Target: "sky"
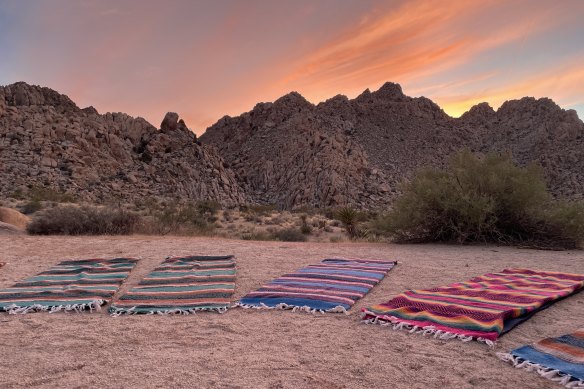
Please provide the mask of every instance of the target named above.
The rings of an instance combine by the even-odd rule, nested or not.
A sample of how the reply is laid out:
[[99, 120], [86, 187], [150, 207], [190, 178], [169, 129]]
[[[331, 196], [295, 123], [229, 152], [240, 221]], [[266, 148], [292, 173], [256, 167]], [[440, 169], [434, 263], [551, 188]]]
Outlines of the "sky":
[[92, 105], [100, 112], [121, 112], [143, 117], [158, 127], [167, 111], [177, 112], [198, 135], [224, 115], [235, 116], [252, 109], [256, 103], [272, 101], [291, 91], [297, 91], [314, 104], [339, 94], [354, 98], [367, 88], [374, 91], [387, 81], [399, 83], [408, 96], [425, 96], [435, 101], [451, 116], [459, 116], [475, 104], [485, 101], [496, 109], [505, 101], [525, 96], [550, 97], [564, 109], [574, 109], [584, 119], [584, 0], [408, 0], [183, 0], [152, 1], [148, 0], [0, 0], [0, 86], [22, 81], [51, 88], [67, 95], [81, 107]]

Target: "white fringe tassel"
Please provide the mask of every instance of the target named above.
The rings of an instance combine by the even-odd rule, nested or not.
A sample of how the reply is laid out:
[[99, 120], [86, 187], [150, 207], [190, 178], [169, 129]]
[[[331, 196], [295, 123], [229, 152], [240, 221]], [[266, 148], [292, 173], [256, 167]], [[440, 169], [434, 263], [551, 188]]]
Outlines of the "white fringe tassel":
[[109, 313], [113, 317], [117, 317], [126, 314], [133, 315], [142, 314], [151, 315], [155, 314], [162, 315], [184, 315], [195, 314], [201, 311], [212, 311], [217, 312], [221, 314], [225, 313], [228, 309], [228, 307], [208, 308], [194, 308], [186, 310], [182, 309], [175, 309], [161, 310], [145, 312], [140, 312], [136, 311], [136, 306], [131, 308], [115, 308]]
[[[475, 340], [486, 344], [490, 347], [494, 347], [495, 342], [481, 337], [476, 337], [453, 333], [437, 329], [433, 326], [423, 326], [411, 325], [401, 321], [396, 317], [387, 317], [382, 319], [377, 317], [361, 320], [364, 324], [377, 324], [386, 327], [391, 326], [393, 330], [405, 330], [412, 334], [420, 334], [424, 336], [429, 335], [436, 339], [446, 340], [457, 339], [464, 342], [468, 342]], [[363, 312], [362, 317], [368, 314], [364, 313]]]
[[65, 312], [73, 311], [79, 313], [83, 311], [89, 309], [91, 313], [95, 310], [100, 311], [102, 306], [105, 302], [104, 300], [98, 299], [85, 304], [69, 304], [53, 306], [46, 306], [38, 304], [27, 306], [19, 306], [15, 304], [6, 307], [5, 310], [10, 314], [25, 314], [33, 312], [40, 312], [38, 311], [53, 313], [61, 311], [67, 311]]
[[259, 305], [251, 305], [239, 303], [235, 303], [232, 307], [240, 307], [244, 309], [267, 309], [274, 310], [272, 309], [283, 310], [292, 310], [292, 312], [302, 311], [314, 314], [319, 313], [323, 314], [328, 312], [329, 313], [343, 313], [349, 315], [348, 311], [342, 306], [338, 306], [325, 310], [319, 309], [315, 309], [308, 306], [298, 306], [281, 303], [275, 306], [269, 306], [261, 302]]
[[584, 380], [578, 380], [569, 375], [561, 373], [560, 371], [543, 366], [515, 356], [509, 353], [500, 353], [502, 352], [496, 354], [498, 358], [505, 362], [511, 363], [516, 368], [522, 368], [528, 371], [534, 371], [546, 379], [556, 382], [570, 389], [584, 389]]

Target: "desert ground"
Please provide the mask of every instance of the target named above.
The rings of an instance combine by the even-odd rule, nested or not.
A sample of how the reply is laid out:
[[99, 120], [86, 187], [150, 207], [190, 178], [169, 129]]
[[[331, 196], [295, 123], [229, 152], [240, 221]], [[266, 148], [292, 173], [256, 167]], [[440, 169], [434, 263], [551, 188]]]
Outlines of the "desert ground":
[[135, 316], [109, 317], [106, 308], [92, 314], [36, 313], [24, 315], [0, 314], [0, 388], [57, 387], [62, 388], [109, 387], [294, 388], [359, 388], [364, 387], [423, 388], [553, 388], [561, 387], [532, 373], [511, 367], [500, 361], [495, 354], [542, 338], [566, 333], [582, 326], [584, 314], [584, 294], [580, 293], [557, 303], [502, 337], [493, 349], [479, 342], [441, 341], [373, 325], [361, 324], [359, 318], [361, 308], [387, 300], [406, 289], [438, 286], [509, 267], [526, 267], [551, 271], [584, 272], [584, 253], [577, 251], [551, 252], [492, 246], [406, 245], [372, 243], [308, 243], [262, 242], [207, 238], [134, 236], [128, 237], [54, 237], [0, 236], [0, 261], [8, 263], [0, 271], [0, 287], [6, 287], [21, 279], [35, 274], [64, 259], [130, 256], [143, 258], [118, 293], [123, 293], [169, 255], [189, 255], [235, 254], [237, 261], [236, 299], [275, 277], [326, 257], [340, 256], [398, 260], [399, 264], [384, 280], [350, 310], [351, 315], [233, 309], [224, 314], [207, 313], [185, 316]]

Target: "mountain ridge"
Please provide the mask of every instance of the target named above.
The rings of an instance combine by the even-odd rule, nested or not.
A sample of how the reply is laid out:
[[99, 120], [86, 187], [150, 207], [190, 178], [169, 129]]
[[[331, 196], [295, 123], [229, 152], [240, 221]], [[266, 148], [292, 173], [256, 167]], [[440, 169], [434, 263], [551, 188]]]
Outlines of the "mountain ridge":
[[119, 113], [99, 114], [94, 107], [79, 108], [71, 99], [49, 88], [18, 82], [0, 88], [0, 195], [6, 196], [15, 191], [38, 185], [73, 193], [88, 201], [139, 200], [147, 197], [174, 198], [196, 201], [210, 199], [229, 205], [248, 203], [274, 204], [281, 208], [289, 209], [303, 206], [330, 207], [349, 205], [361, 208], [381, 208], [389, 206], [399, 192], [399, 184], [421, 166], [443, 166], [450, 154], [464, 147], [477, 152], [511, 152], [517, 162], [522, 165], [534, 162], [542, 166], [554, 195], [580, 199], [584, 193], [584, 124], [573, 110], [564, 110], [550, 99], [527, 97], [506, 102], [495, 111], [488, 103], [478, 103], [458, 118], [451, 117], [433, 101], [425, 97], [408, 97], [399, 84], [388, 82], [375, 91], [366, 90], [353, 99], [339, 94], [317, 104], [311, 103], [297, 92], [291, 92], [271, 102], [257, 103], [253, 109], [235, 117], [225, 116], [211, 126], [198, 139], [176, 113], [168, 112], [158, 129], [142, 118]]

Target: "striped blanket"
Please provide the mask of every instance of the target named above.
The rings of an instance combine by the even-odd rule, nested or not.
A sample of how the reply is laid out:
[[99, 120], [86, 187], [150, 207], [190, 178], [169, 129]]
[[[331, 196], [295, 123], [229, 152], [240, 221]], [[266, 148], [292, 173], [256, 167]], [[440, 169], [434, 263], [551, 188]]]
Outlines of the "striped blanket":
[[270, 282], [259, 289], [244, 296], [237, 305], [246, 308], [288, 309], [312, 312], [346, 312], [356, 301], [366, 295], [377, 283], [381, 281], [397, 262], [393, 262], [365, 259], [325, 259], [317, 265], [310, 265], [293, 273], [284, 275]]
[[0, 289], [0, 311], [7, 311], [11, 313], [26, 313], [34, 311], [81, 311], [85, 309], [97, 309], [111, 298], [129, 274], [138, 260], [126, 258], [116, 258], [114, 259], [93, 259], [64, 261], [46, 271], [18, 283], [9, 288]]
[[525, 269], [508, 269], [498, 273], [492, 273], [474, 278], [469, 281], [425, 290], [409, 290], [386, 303], [363, 309], [364, 322], [393, 325], [394, 329], [409, 329], [412, 333], [431, 334], [440, 339], [449, 339], [456, 338], [466, 341], [475, 339], [491, 345], [502, 334], [558, 300], [570, 295], [584, 287], [584, 275], [553, 272], [544, 272]]
[[228, 309], [235, 287], [235, 261], [233, 256], [189, 256], [187, 257], [169, 257], [153, 271], [149, 274], [135, 287], [115, 301], [110, 308], [110, 313], [114, 315], [127, 314], [173, 314], [187, 314], [202, 310], [215, 311], [222, 313]]
[[517, 368], [523, 368], [531, 371], [535, 371], [544, 377], [564, 385], [569, 388], [584, 388], [584, 327], [572, 333], [554, 338], [547, 338], [529, 346], [524, 346], [511, 351], [511, 353], [497, 353], [498, 357], [503, 360], [511, 363]]

